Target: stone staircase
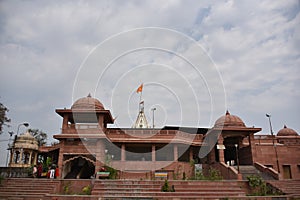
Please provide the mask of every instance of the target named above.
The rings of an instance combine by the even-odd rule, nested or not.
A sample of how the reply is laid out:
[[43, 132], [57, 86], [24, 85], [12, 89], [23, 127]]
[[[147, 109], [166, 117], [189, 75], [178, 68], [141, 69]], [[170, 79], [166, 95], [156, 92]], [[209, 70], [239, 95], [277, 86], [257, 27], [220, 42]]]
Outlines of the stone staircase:
[[57, 191], [59, 183], [57, 180], [49, 179], [43, 179], [23, 178], [8, 178], [10, 179], [5, 179], [2, 183], [0, 187], [0, 200], [36, 200], [45, 199], [45, 195], [47, 194], [54, 193]]
[[[267, 180], [273, 180], [275, 179], [271, 176], [267, 174], [260, 171], [253, 166], [251, 165], [241, 165], [243, 166], [239, 166], [240, 170], [241, 175], [242, 173], [243, 180], [247, 180], [247, 176], [254, 175], [260, 176], [262, 179]], [[237, 169], [236, 165], [235, 168]]]
[[275, 181], [266, 181], [274, 187], [278, 189], [284, 193], [285, 194], [291, 196], [295, 198], [300, 199], [300, 180], [279, 180]]
[[92, 191], [92, 195], [96, 195], [105, 199], [214, 199], [224, 197], [232, 198], [244, 197], [246, 196], [245, 192], [242, 188], [238, 181], [169, 181], [169, 185], [170, 187], [174, 186], [175, 192], [161, 192], [161, 188], [165, 181], [149, 181], [127, 180], [97, 180]]

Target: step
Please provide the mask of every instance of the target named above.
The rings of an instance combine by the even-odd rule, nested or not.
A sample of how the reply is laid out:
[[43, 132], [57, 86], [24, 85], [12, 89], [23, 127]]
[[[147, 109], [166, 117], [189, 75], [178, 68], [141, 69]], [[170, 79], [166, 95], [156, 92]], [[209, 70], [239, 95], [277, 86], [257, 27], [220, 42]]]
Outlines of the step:
[[0, 193], [7, 192], [14, 192], [25, 193], [30, 192], [28, 193], [32, 192], [45, 193], [50, 193], [48, 192], [52, 190], [46, 189], [28, 189], [12, 188], [4, 188], [0, 190]]
[[45, 195], [44, 193], [29, 193], [23, 194], [22, 192], [22, 194], [19, 192], [12, 193], [10, 192], [1, 192], [0, 194], [0, 198], [3, 197], [7, 197], [20, 196], [24, 197], [25, 196], [37, 196], [41, 197]]
[[136, 188], [138, 189], [120, 189], [117, 188], [113, 189], [100, 189], [94, 190], [93, 188], [93, 191], [98, 191], [103, 193], [108, 191], [111, 192], [160, 192], [161, 190], [160, 188], [154, 189]]
[[194, 189], [184, 188], [180, 188], [180, 189], [175, 187], [175, 191], [178, 192], [213, 192], [211, 193], [219, 192], [217, 193], [226, 192], [244, 192], [240, 189], [229, 188], [227, 189], [217, 190], [212, 188], [202, 189]]
[[[44, 196], [34, 195], [20, 195], [23, 197], [13, 196], [7, 196], [2, 199], [9, 200], [45, 200], [45, 197]], [[2, 200], [1, 198], [3, 197], [0, 197], [0, 200]]]
[[0, 197], [0, 200], [24, 200], [24, 198], [22, 197], [7, 197], [3, 198], [5, 197]]
[[223, 180], [225, 181], [169, 181], [169, 184], [178, 185], [182, 184], [185, 185], [191, 185], [208, 186], [220, 186], [224, 185], [229, 186], [230, 184], [230, 186], [234, 185], [232, 186], [238, 185], [238, 182], [236, 181], [229, 181]]
[[[176, 191], [210, 191], [214, 192], [231, 191], [242, 191], [241, 188], [233, 188], [229, 187], [225, 188], [214, 188], [210, 187], [198, 188], [178, 187], [174, 187]], [[106, 190], [113, 191], [161, 191], [161, 187], [159, 188], [97, 188], [93, 188], [93, 191], [108, 191]]]
[[94, 184], [94, 188], [104, 189], [115, 188], [126, 188], [124, 189], [133, 188], [147, 188], [151, 189], [156, 188], [160, 188], [162, 185], [161, 184], [157, 185], [147, 184], [149, 185], [132, 185], [128, 184], [124, 185], [125, 184], [108, 185], [106, 184], [102, 185], [98, 184]]
[[16, 184], [27, 183], [30, 184], [28, 183], [37, 184], [56, 184], [59, 182], [44, 181], [28, 181], [24, 180], [22, 181], [8, 180], [10, 181], [6, 181], [6, 183], [11, 183]]
[[279, 181], [268, 181], [268, 183], [272, 185], [272, 186], [277, 188], [283, 192], [287, 194], [299, 194], [300, 192], [300, 180], [281, 180]]
[[95, 180], [95, 183], [108, 184], [132, 184], [130, 185], [135, 184], [139, 185], [146, 184], [159, 184], [164, 183], [163, 179], [162, 181], [153, 181], [149, 180], [147, 181], [143, 180], [145, 181], [133, 180], [112, 180], [106, 179], [108, 180], [103, 181], [105, 180]]
[[161, 196], [188, 196], [186, 197], [193, 196], [213, 196], [211, 195], [218, 196], [245, 196], [245, 193], [243, 192], [230, 192], [224, 191], [220, 193], [207, 192], [201, 191], [203, 192], [157, 192], [153, 193], [149, 192], [121, 192], [116, 191], [112, 192], [109, 192], [101, 193], [102, 195], [107, 196], [121, 196], [125, 197], [140, 196], [146, 196], [150, 197]]

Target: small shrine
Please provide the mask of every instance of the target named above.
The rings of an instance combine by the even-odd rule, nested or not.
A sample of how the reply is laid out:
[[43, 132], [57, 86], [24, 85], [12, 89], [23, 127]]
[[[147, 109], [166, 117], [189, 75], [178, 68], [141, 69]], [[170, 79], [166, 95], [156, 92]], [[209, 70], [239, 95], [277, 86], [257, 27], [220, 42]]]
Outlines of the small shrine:
[[38, 149], [39, 149], [38, 145], [38, 141], [28, 132], [26, 132], [26, 133], [16, 137], [11, 147], [10, 148], [10, 154], [9, 167], [29, 167], [37, 163]]

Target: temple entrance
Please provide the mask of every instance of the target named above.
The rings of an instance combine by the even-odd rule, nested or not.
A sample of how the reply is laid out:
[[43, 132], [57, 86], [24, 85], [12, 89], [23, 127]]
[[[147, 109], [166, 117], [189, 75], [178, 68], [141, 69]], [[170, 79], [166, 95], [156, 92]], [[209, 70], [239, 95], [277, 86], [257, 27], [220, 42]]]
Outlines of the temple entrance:
[[95, 166], [93, 162], [89, 159], [88, 159], [84, 157], [78, 156], [71, 159], [67, 160], [63, 171], [65, 172], [62, 174], [66, 175], [63, 177], [66, 179], [88, 179], [95, 174]]
[[236, 154], [237, 156], [236, 147], [233, 145], [226, 145], [226, 148], [224, 152], [225, 163], [231, 165], [231, 166], [233, 165], [237, 165], [237, 158]]

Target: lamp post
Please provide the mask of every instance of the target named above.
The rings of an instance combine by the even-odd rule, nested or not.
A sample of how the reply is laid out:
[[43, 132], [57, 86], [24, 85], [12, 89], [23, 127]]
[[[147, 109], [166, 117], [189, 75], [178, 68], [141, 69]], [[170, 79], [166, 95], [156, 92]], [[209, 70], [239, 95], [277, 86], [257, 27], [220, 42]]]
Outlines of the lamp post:
[[152, 118], [153, 126], [153, 130], [155, 126], [154, 119], [154, 111], [157, 109], [155, 107], [151, 109], [153, 113], [153, 120]]
[[14, 133], [13, 131], [10, 131], [8, 132], [10, 136], [9, 139], [8, 144], [8, 148], [7, 151], [8, 149], [7, 153], [6, 162], [6, 167], [8, 167], [8, 160], [9, 154], [11, 147], [11, 143], [10, 145], [11, 138]]
[[30, 126], [29, 125], [29, 123], [26, 122], [19, 124], [17, 130], [17, 137], [19, 132], [20, 126], [24, 125], [26, 127]]
[[276, 157], [276, 161], [277, 165], [278, 173], [280, 173], [280, 169], [279, 164], [278, 155], [276, 145], [274, 141], [274, 136], [272, 128], [271, 119], [271, 115], [267, 114], [266, 115], [266, 116], [269, 120], [270, 130], [272, 138], [272, 142], [274, 149]]
[[236, 150], [236, 154], [237, 164], [237, 168], [239, 174], [240, 172], [239, 161], [238, 148], [238, 144], [233, 145], [235, 146]]

